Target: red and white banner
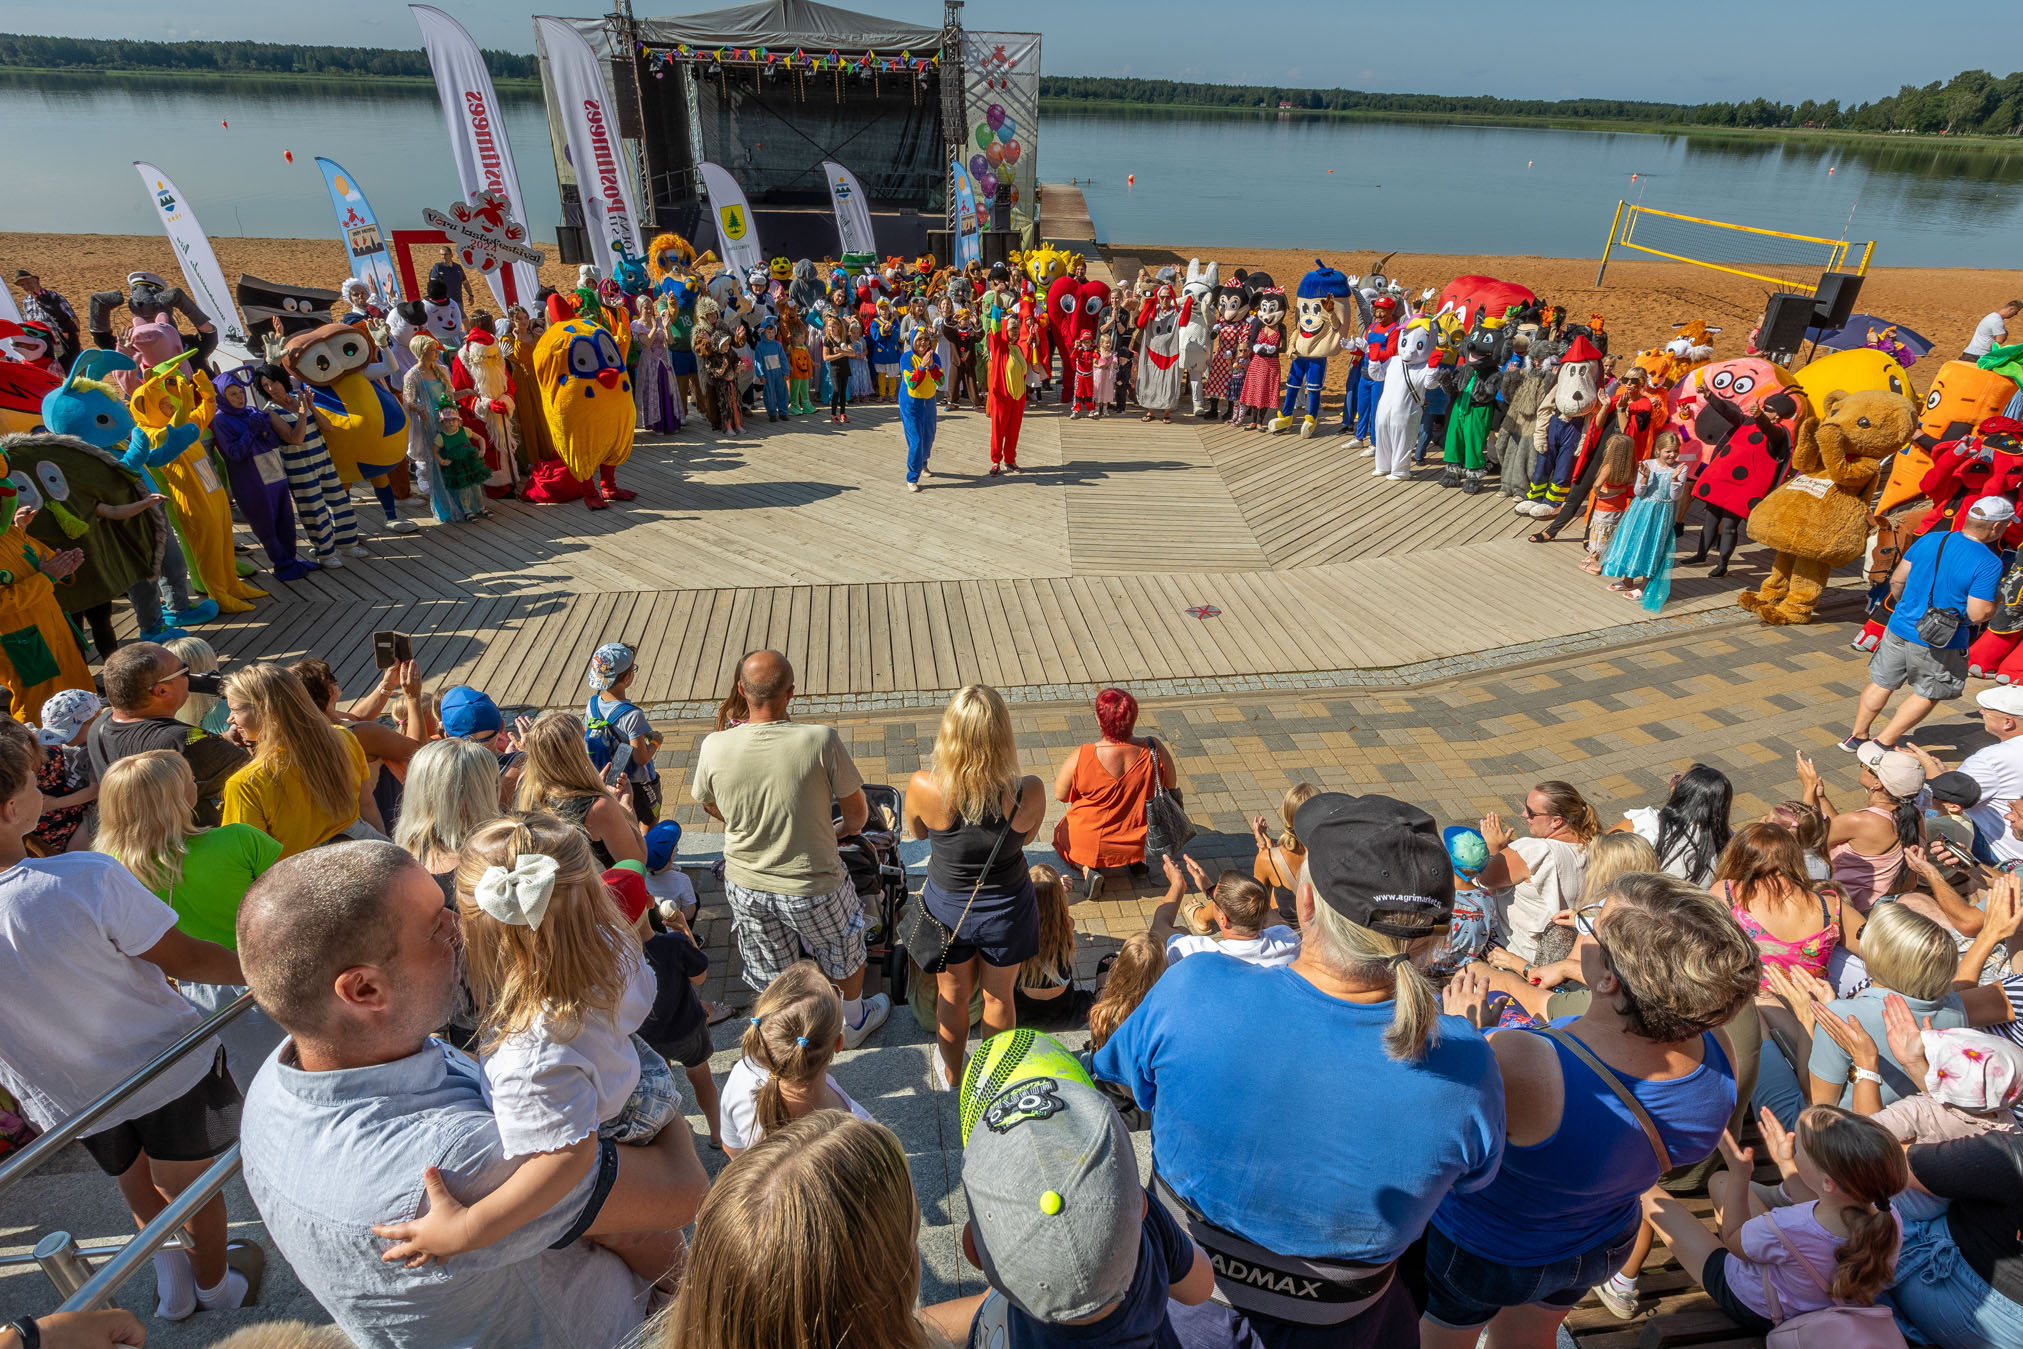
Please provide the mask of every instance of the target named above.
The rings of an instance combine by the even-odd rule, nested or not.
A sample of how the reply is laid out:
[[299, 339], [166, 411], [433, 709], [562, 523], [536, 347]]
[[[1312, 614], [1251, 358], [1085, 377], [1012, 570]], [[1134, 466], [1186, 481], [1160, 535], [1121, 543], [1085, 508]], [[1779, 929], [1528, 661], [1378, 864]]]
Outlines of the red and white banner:
[[538, 16], [534, 21], [552, 102], [561, 117], [567, 153], [576, 180], [592, 254], [602, 277], [616, 278], [616, 250], [622, 247], [636, 259], [644, 257], [630, 181], [607, 88], [594, 51], [567, 20]]
[[[524, 222], [527, 216], [498, 100], [478, 45], [453, 17], [429, 5], [410, 5], [421, 31], [437, 87], [464, 196], [490, 191], [505, 198], [509, 215]], [[502, 309], [511, 301], [531, 306], [540, 284], [535, 266], [516, 260], [509, 269], [488, 273], [486, 278]], [[511, 277], [511, 295], [505, 281]]]

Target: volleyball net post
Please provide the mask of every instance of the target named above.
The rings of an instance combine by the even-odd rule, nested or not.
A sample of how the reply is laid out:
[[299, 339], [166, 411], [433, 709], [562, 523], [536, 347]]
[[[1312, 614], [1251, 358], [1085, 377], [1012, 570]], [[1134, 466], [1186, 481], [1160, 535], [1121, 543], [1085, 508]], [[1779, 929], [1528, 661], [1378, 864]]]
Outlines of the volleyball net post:
[[[1600, 288], [1613, 253], [1621, 249], [1760, 281], [1780, 290], [1816, 294], [1820, 273], [1849, 271], [1865, 276], [1874, 255], [1875, 241], [1852, 242], [1689, 216], [1619, 201], [1595, 283]], [[1851, 269], [1848, 264], [1851, 257], [1860, 259]]]

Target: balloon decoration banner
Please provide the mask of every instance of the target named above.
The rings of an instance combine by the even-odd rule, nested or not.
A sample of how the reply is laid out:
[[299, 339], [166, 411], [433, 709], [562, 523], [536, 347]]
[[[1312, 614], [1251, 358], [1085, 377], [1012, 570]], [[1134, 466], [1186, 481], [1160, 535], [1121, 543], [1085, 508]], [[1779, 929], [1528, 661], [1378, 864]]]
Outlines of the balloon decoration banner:
[[839, 256], [854, 253], [877, 254], [875, 237], [868, 206], [868, 198], [853, 173], [839, 163], [824, 160], [823, 167], [831, 197], [840, 240]]
[[[409, 5], [420, 28], [435, 79], [462, 190], [466, 197], [483, 191], [501, 195], [512, 218], [525, 220], [526, 213], [500, 105], [478, 45], [453, 17], [428, 5]], [[531, 306], [540, 286], [535, 266], [517, 259], [510, 265], [511, 294], [501, 271], [488, 273], [486, 278], [502, 311], [511, 302]]]
[[958, 155], [951, 160], [951, 188], [956, 201], [956, 231], [953, 262], [956, 267], [966, 267], [970, 262], [981, 261], [980, 208], [975, 187], [967, 168]]
[[1038, 99], [1041, 68], [1041, 37], [1037, 33], [964, 32], [965, 103], [975, 123], [961, 153], [982, 198], [990, 201], [1001, 184], [1011, 185], [1014, 216], [1027, 219], [1032, 217], [1037, 166]]
[[596, 55], [584, 38], [565, 20], [539, 16], [534, 20], [542, 62], [542, 73], [563, 126], [567, 154], [573, 168], [594, 260], [603, 278], [617, 277], [617, 250], [622, 248], [636, 258], [644, 257], [630, 177], [616, 130], [616, 118]]
[[229, 348], [241, 361], [251, 361], [252, 352], [244, 324], [206, 234], [173, 182], [156, 166], [141, 160], [132, 163], [150, 194], [176, 254], [191, 300], [208, 316], [219, 332], [221, 349]]
[[743, 273], [764, 263], [763, 255], [748, 201], [741, 187], [727, 170], [710, 161], [700, 161], [697, 166], [710, 204], [718, 238], [718, 251], [726, 263]]
[[324, 178], [336, 217], [340, 240], [344, 244], [353, 276], [364, 282], [386, 308], [404, 299], [387, 245], [372, 208], [352, 176], [332, 159], [317, 157], [316, 163]]

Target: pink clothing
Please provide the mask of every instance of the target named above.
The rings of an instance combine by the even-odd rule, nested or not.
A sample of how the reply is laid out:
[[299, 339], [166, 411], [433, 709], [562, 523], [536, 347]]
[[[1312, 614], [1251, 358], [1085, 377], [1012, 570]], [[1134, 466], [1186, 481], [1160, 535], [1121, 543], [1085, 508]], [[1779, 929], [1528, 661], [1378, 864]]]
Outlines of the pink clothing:
[[1822, 979], [1826, 978], [1827, 965], [1839, 938], [1839, 918], [1823, 896], [1813, 896], [1820, 905], [1824, 925], [1821, 929], [1797, 940], [1787, 941], [1774, 935], [1743, 907], [1734, 903], [1732, 882], [1723, 882], [1723, 895], [1739, 925], [1757, 946], [1765, 972], [1760, 985], [1766, 990], [1770, 988], [1768, 973], [1771, 968], [1799, 969]]
[[[1865, 913], [1874, 900], [1886, 892], [1903, 862], [1904, 851], [1900, 840], [1883, 854], [1871, 856], [1858, 853], [1849, 842], [1836, 845], [1829, 850], [1828, 858], [1833, 880], [1845, 887], [1852, 902]], [[1893, 821], [1893, 812], [1883, 807], [1870, 806], [1862, 808], [1864, 812], [1876, 814]]]
[[1921, 1094], [1901, 1098], [1870, 1117], [1903, 1143], [1935, 1143], [1963, 1139], [1998, 1132], [2023, 1132], [2022, 1128], [2006, 1110], [1993, 1114], [1977, 1114]]
[[[1776, 1232], [1765, 1224], [1776, 1224], [1824, 1280], [1830, 1281], [1837, 1263], [1836, 1250], [1842, 1241], [1821, 1226], [1815, 1216], [1816, 1201], [1776, 1209], [1749, 1220], [1739, 1233], [1742, 1257], [1729, 1256], [1726, 1274], [1729, 1289], [1741, 1304], [1767, 1318], [1770, 1314], [1762, 1277], [1766, 1270], [1786, 1318], [1831, 1306], [1828, 1295], [1796, 1260]], [[1901, 1219], [1891, 1216], [1897, 1225], [1901, 1247]]]
[[1118, 360], [1113, 353], [1099, 353], [1095, 362], [1093, 384], [1094, 397], [1097, 402], [1106, 404], [1114, 400]]

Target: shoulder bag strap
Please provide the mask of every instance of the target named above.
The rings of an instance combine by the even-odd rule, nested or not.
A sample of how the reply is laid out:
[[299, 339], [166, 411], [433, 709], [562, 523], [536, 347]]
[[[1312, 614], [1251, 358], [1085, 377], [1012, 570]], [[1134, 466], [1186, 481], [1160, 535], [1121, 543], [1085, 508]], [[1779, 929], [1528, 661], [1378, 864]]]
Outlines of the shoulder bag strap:
[[1627, 1107], [1643, 1129], [1660, 1165], [1661, 1174], [1672, 1170], [1672, 1160], [1658, 1128], [1646, 1110], [1619, 1076], [1573, 1036], [1557, 1028], [1547, 1028], [1543, 1033], [1568, 1049], [1597, 1075]]
[[1817, 1269], [1792, 1240], [1775, 1218], [1773, 1213], [1770, 1217], [1770, 1224], [1781, 1242], [1813, 1283], [1831, 1299], [1831, 1291], [1830, 1282], [1822, 1277]]
[[967, 918], [975, 899], [987, 881], [992, 867], [1004, 844], [1012, 831], [1014, 818], [1023, 800], [1022, 784], [1015, 794], [1012, 808], [1007, 814], [1004, 826], [995, 840], [957, 923], [950, 930], [949, 944], [953, 944]]
[[1156, 748], [1156, 739], [1150, 736], [1146, 736], [1146, 747], [1151, 760], [1152, 772], [1151, 796], [1155, 797], [1165, 794], [1167, 790], [1163, 785], [1158, 752]]
[[1928, 587], [1928, 594], [1926, 607], [1928, 612], [1935, 595], [1936, 583], [1942, 563], [1944, 549], [1954, 532], [1949, 528], [1942, 537], [1934, 557], [1932, 578]]

